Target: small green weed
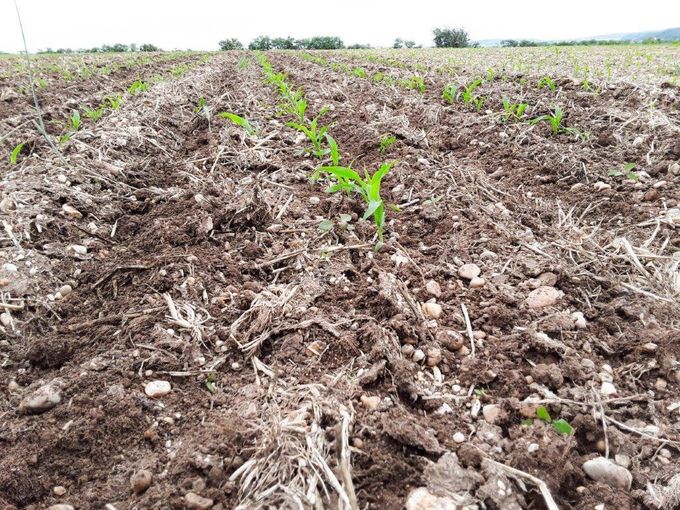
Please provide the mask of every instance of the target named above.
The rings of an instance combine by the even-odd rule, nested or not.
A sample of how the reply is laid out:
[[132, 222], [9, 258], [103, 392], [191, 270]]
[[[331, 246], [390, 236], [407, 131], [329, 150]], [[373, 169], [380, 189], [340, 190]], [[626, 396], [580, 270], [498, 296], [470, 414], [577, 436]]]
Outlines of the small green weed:
[[236, 114], [229, 112], [222, 112], [218, 114], [218, 115], [229, 120], [233, 123], [241, 127], [251, 136], [256, 136], [257, 132], [251, 125], [247, 119]]
[[385, 155], [391, 146], [395, 144], [397, 140], [396, 136], [387, 134], [380, 141], [379, 151], [381, 155]]
[[19, 143], [11, 152], [9, 159], [11, 164], [16, 165], [17, 163], [17, 159], [22, 150], [24, 146], [24, 143]]
[[639, 181], [639, 175], [633, 171], [636, 167], [636, 163], [626, 163], [622, 169], [610, 169], [608, 172], [608, 176], [615, 176], [613, 177], [623, 176], [632, 181]]

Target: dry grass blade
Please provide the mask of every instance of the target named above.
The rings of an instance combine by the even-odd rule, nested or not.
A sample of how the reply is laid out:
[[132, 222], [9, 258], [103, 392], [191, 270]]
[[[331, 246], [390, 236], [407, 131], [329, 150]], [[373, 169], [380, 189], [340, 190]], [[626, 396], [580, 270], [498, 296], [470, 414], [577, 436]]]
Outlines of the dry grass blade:
[[201, 315], [196, 313], [195, 306], [188, 304], [184, 304], [176, 305], [171, 297], [168, 293], [164, 293], [163, 295], [170, 312], [166, 317], [172, 324], [181, 328], [189, 330], [193, 338], [197, 341], [202, 343], [204, 334], [204, 323], [208, 320], [207, 313], [205, 319]]

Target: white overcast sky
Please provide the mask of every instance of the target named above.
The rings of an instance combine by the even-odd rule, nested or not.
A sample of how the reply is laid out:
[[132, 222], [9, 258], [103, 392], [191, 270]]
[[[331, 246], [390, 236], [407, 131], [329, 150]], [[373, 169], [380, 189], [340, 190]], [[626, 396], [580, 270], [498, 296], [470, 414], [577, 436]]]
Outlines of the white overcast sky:
[[[473, 39], [532, 38], [550, 40], [585, 37], [612, 33], [656, 30], [680, 26], [680, 1], [674, 0], [573, 0], [557, 3], [546, 0], [486, 0], [469, 2], [437, 0], [255, 0], [223, 1], [193, 0], [189, 1], [115, 0], [18, 0], [30, 50], [61, 47], [82, 48], [114, 43], [149, 42], [164, 48], [216, 49], [218, 40], [228, 37], [236, 37], [246, 44], [257, 35], [305, 37], [316, 35], [338, 35], [348, 44], [360, 42], [380, 46], [390, 45], [397, 36], [430, 46], [433, 27], [463, 26]], [[21, 49], [21, 38], [13, 0], [0, 0], [0, 51], [15, 51]]]

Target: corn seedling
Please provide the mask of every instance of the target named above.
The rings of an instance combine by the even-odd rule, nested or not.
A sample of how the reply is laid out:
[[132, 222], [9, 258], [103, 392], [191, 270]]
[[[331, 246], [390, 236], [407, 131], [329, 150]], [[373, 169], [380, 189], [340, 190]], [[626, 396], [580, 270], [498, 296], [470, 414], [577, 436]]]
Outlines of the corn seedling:
[[[556, 432], [562, 435], [573, 435], [574, 429], [566, 420], [562, 419], [553, 420], [547, 409], [540, 405], [536, 410], [536, 419], [551, 425]], [[533, 424], [534, 420], [530, 419], [521, 421], [523, 425], [530, 426]]]
[[9, 159], [11, 164], [16, 165], [17, 163], [17, 159], [23, 148], [24, 144], [25, 143], [19, 143], [11, 152], [10, 157]]
[[319, 168], [317, 172], [330, 174], [337, 179], [337, 183], [329, 188], [327, 192], [346, 191], [351, 191], [355, 192], [361, 196], [365, 203], [366, 207], [364, 212], [363, 219], [373, 218], [374, 223], [376, 227], [379, 241], [377, 248], [381, 247], [383, 240], [383, 229], [385, 217], [385, 204], [380, 195], [380, 191], [382, 180], [387, 173], [398, 163], [394, 162], [386, 162], [376, 172], [371, 175], [364, 169], [364, 178], [362, 179], [359, 174], [350, 167], [334, 166], [324, 166]]
[[529, 106], [525, 103], [510, 103], [509, 98], [503, 98], [502, 102], [504, 111], [503, 114], [503, 118], [505, 122], [512, 120], [520, 120], [524, 114], [526, 109]]
[[287, 125], [301, 132], [306, 135], [312, 144], [312, 148], [308, 151], [317, 157], [321, 157], [326, 154], [328, 154], [328, 150], [323, 148], [323, 143], [329, 127], [325, 125], [319, 126], [319, 120], [328, 110], [328, 108], [322, 108], [319, 114], [310, 121], [308, 126], [298, 122], [288, 122]]
[[380, 72], [376, 72], [372, 77], [372, 80], [377, 83], [383, 81], [384, 77], [384, 73]]
[[207, 102], [205, 98], [204, 97], [200, 97], [197, 103], [197, 105], [194, 109], [194, 113], [198, 114], [205, 113], [207, 109]]
[[91, 109], [87, 107], [83, 107], [83, 112], [86, 117], [95, 122], [96, 122], [102, 118], [104, 112], [104, 108], [105, 107], [101, 106], [95, 109]]
[[112, 110], [117, 110], [120, 106], [122, 102], [122, 95], [118, 94], [117, 95], [105, 97], [109, 104]]
[[622, 169], [610, 169], [608, 172], [608, 176], [615, 176], [613, 177], [623, 176], [632, 181], [639, 181], [639, 175], [633, 171], [636, 167], [636, 163], [626, 163]]
[[367, 74], [365, 69], [361, 67], [355, 67], [353, 70], [353, 75], [358, 78], [366, 78]]
[[178, 78], [183, 76], [189, 69], [189, 68], [187, 64], [181, 64], [172, 68], [170, 71], [171, 75]]
[[564, 126], [563, 122], [564, 118], [564, 111], [559, 106], [555, 106], [554, 111], [547, 115], [542, 115], [530, 120], [529, 123], [533, 125], [542, 122], [546, 122], [549, 124], [552, 134], [555, 135], [563, 133], [581, 136], [580, 131], [574, 128]]
[[131, 84], [128, 90], [128, 91], [131, 95], [135, 95], [138, 93], [144, 92], [148, 90], [149, 86], [148, 84], [140, 80], [137, 80]]
[[475, 90], [482, 85], [483, 81], [482, 79], [478, 79], [468, 85], [464, 86], [460, 96], [464, 104], [468, 105], [475, 104], [475, 100], [476, 96], [474, 94]]
[[481, 111], [482, 108], [486, 100], [486, 96], [476, 96], [472, 98], [472, 103], [475, 107], [478, 112]]
[[385, 135], [380, 141], [379, 151], [381, 155], [385, 155], [389, 149], [397, 140], [396, 136], [392, 135]]
[[423, 94], [426, 90], [426, 85], [423, 78], [419, 76], [412, 76], [410, 79], [404, 82], [404, 87], [410, 90], [418, 90], [419, 93]]
[[251, 125], [247, 119], [236, 114], [229, 112], [222, 112], [218, 114], [220, 117], [225, 118], [229, 120], [236, 125], [241, 127], [251, 136], [255, 136], [257, 132]]
[[556, 91], [556, 84], [554, 80], [548, 76], [544, 76], [538, 81], [537, 85], [538, 89], [547, 88], [552, 91]]
[[458, 94], [458, 86], [453, 84], [448, 84], [444, 89], [442, 94], [442, 98], [451, 104], [452, 104], [456, 101]]

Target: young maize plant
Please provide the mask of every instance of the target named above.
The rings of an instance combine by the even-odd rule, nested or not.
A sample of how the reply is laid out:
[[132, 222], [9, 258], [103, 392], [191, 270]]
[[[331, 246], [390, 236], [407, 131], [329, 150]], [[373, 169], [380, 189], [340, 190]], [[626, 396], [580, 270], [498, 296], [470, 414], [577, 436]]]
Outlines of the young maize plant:
[[81, 119], [78, 110], [73, 110], [73, 114], [69, 119], [69, 124], [67, 127], [67, 131], [62, 135], [60, 139], [60, 143], [64, 143], [68, 141], [78, 130], [81, 124]]
[[379, 151], [381, 155], [385, 155], [389, 149], [397, 140], [396, 136], [387, 134], [380, 141]]
[[552, 91], [556, 91], [556, 84], [554, 80], [548, 76], [544, 76], [538, 81], [537, 85], [538, 89], [547, 88]]
[[16, 165], [17, 163], [17, 159], [23, 148], [24, 144], [25, 143], [19, 143], [11, 152], [10, 157], [9, 159], [11, 164]]
[[503, 98], [502, 102], [504, 111], [503, 114], [503, 119], [505, 123], [511, 120], [515, 120], [519, 121], [523, 116], [528, 105], [529, 104], [523, 103], [510, 103], [509, 98]]
[[637, 172], [633, 171], [636, 167], [636, 163], [626, 163], [622, 169], [610, 169], [607, 175], [616, 177], [620, 176], [624, 176], [628, 179], [632, 181], [639, 181], [639, 176]]
[[[460, 96], [462, 100], [466, 105], [470, 106], [471, 104], [477, 106], [478, 102], [474, 101], [479, 98], [473, 94], [477, 88], [482, 85], [483, 81], [482, 79], [478, 79], [468, 85], [464, 85]], [[477, 108], [479, 110], [481, 106]]]
[[256, 129], [252, 127], [247, 118], [238, 115], [230, 112], [220, 112], [218, 116], [229, 120], [236, 125], [241, 127], [251, 136], [255, 136], [257, 133]]
[[83, 112], [85, 116], [95, 122], [101, 119], [103, 115], [105, 110], [104, 106], [101, 106], [95, 109], [91, 109], [87, 107], [83, 107]]
[[326, 139], [325, 136], [328, 131], [328, 126], [326, 125], [319, 126], [319, 120], [323, 115], [329, 111], [328, 108], [322, 108], [318, 115], [310, 121], [308, 126], [297, 122], [288, 122], [287, 125], [301, 132], [307, 136], [312, 144], [312, 148], [306, 150], [316, 157], [320, 158], [329, 153], [329, 149], [323, 149], [323, 143]]
[[128, 91], [131, 95], [135, 95], [138, 93], [144, 92], [148, 90], [149, 86], [148, 84], [140, 80], [137, 80], [131, 84], [128, 90]]
[[122, 102], [122, 95], [118, 94], [117, 95], [105, 97], [109, 104], [112, 110], [117, 110], [120, 106]]
[[547, 115], [542, 115], [532, 119], [528, 122], [533, 125], [537, 124], [540, 122], [546, 122], [549, 124], [552, 134], [555, 135], [564, 133], [581, 137], [582, 133], [578, 129], [571, 127], [567, 127], [563, 124], [564, 116], [564, 111], [559, 106], [555, 106], [554, 111]]
[[458, 86], [454, 84], [448, 84], [444, 89], [442, 94], [442, 98], [451, 104], [452, 104], [456, 101], [458, 94]]
[[383, 242], [383, 230], [385, 218], [385, 204], [380, 195], [380, 191], [382, 180], [387, 173], [398, 163], [396, 162], [388, 162], [381, 165], [379, 169], [371, 175], [365, 169], [363, 180], [360, 175], [350, 167], [338, 166], [322, 166], [316, 172], [330, 174], [336, 178], [336, 183], [328, 188], [327, 192], [335, 192], [340, 191], [351, 192], [355, 192], [361, 196], [365, 203], [366, 207], [364, 212], [363, 219], [373, 218], [374, 223], [376, 227], [379, 242], [376, 248], [379, 249]]

